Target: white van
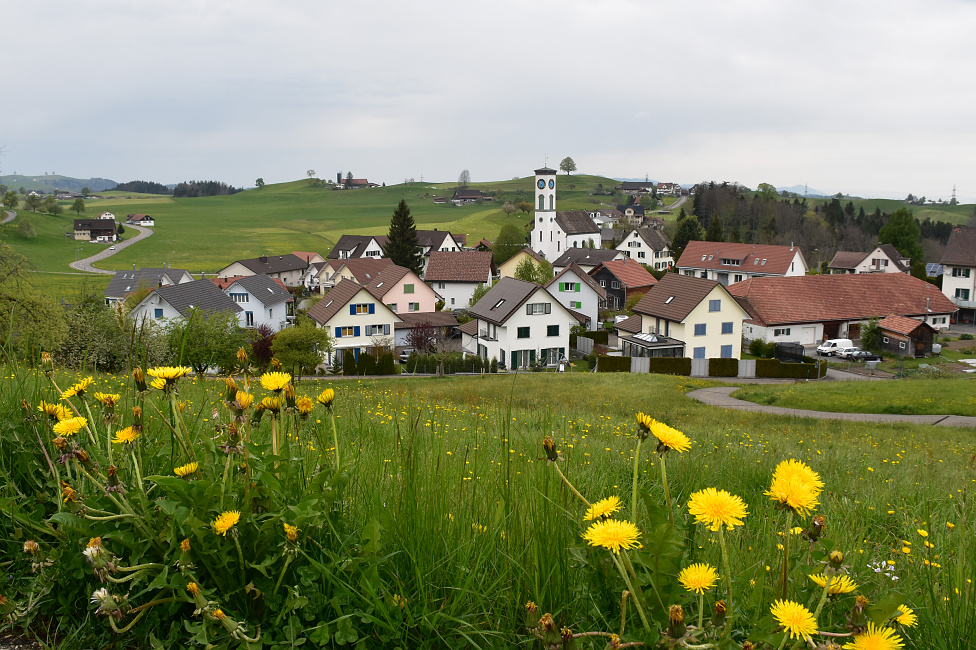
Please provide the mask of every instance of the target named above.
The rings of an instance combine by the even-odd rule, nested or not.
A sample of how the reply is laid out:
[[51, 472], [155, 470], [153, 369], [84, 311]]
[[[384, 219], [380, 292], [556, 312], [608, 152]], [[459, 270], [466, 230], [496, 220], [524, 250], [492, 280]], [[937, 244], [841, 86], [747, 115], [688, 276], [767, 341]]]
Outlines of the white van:
[[817, 354], [823, 356], [835, 356], [840, 349], [854, 347], [851, 339], [831, 339], [825, 341], [819, 346], [817, 348]]

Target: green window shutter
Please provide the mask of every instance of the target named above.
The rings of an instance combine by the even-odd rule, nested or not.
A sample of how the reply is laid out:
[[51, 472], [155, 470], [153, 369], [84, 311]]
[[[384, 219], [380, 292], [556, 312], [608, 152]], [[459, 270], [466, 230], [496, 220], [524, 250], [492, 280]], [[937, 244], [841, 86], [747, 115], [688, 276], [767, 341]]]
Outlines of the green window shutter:
[[563, 292], [565, 289], [565, 284], [564, 282], [560, 282], [559, 285], [559, 292]]
[[410, 294], [414, 293], [414, 284], [405, 284], [404, 287], [403, 292], [406, 294]]

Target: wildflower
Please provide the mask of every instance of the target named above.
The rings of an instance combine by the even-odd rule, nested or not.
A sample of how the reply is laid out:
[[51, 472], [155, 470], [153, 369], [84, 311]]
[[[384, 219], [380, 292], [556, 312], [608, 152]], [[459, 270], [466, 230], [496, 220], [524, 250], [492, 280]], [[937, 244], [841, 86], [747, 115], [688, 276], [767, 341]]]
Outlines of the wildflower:
[[525, 604], [525, 627], [531, 630], [538, 627], [540, 616], [537, 605], [534, 602], [530, 601]]
[[316, 398], [317, 402], [328, 408], [332, 407], [335, 395], [334, 390], [330, 388], [326, 388]]
[[134, 382], [136, 385], [137, 392], [145, 392], [147, 388], [144, 371], [139, 366], [133, 369], [132, 375]]
[[805, 530], [802, 533], [805, 538], [812, 542], [817, 541], [825, 532], [825, 517], [822, 515], [815, 515], [811, 520], [810, 526]]
[[[858, 588], [858, 585], [851, 580], [847, 575], [838, 575], [831, 578], [828, 593], [830, 595], [846, 594], [852, 592]], [[812, 574], [807, 576], [821, 588], [825, 588], [827, 579], [823, 574]]]
[[236, 408], [240, 411], [245, 410], [250, 407], [253, 401], [253, 395], [244, 391], [237, 391], [235, 395]]
[[406, 607], [407, 603], [407, 599], [399, 594], [394, 594], [391, 599], [393, 605], [402, 609]]
[[89, 376], [79, 381], [63, 392], [62, 397], [66, 399], [77, 396], [81, 399], [84, 399], [86, 389], [94, 382], [93, 378]]
[[50, 353], [46, 352], [41, 352], [40, 360], [42, 369], [46, 372], [53, 372], [54, 366], [53, 358]]
[[846, 650], [896, 650], [904, 647], [902, 639], [893, 629], [882, 626], [877, 626], [872, 622], [868, 622], [866, 631], [853, 637], [852, 641], [842, 646]]
[[288, 408], [295, 408], [296, 392], [293, 384], [289, 383], [284, 387], [283, 393], [284, 399], [285, 397], [285, 402]]
[[297, 535], [299, 530], [297, 527], [290, 525], [286, 523], [283, 523], [283, 526], [286, 537], [289, 542], [294, 543], [297, 541]]
[[165, 390], [168, 385], [166, 379], [162, 378], [154, 378], [149, 385], [153, 388], [160, 390]]
[[789, 638], [801, 638], [810, 641], [811, 635], [817, 632], [817, 626], [816, 621], [811, 612], [803, 605], [792, 601], [784, 600], [776, 600], [771, 608], [771, 613], [776, 620], [789, 634]]
[[82, 417], [73, 417], [61, 421], [54, 425], [52, 431], [60, 436], [72, 436], [83, 428], [87, 426], [87, 419]]
[[669, 623], [667, 631], [669, 637], [673, 639], [680, 639], [684, 636], [687, 629], [684, 620], [684, 615], [683, 608], [679, 605], [671, 605], [668, 611]]
[[642, 412], [638, 412], [636, 417], [638, 425], [638, 431], [637, 435], [639, 439], [643, 441], [649, 437], [651, 425], [655, 420]]
[[157, 367], [149, 369], [146, 372], [150, 377], [161, 378], [168, 382], [175, 381], [185, 376], [193, 369], [189, 367], [179, 366], [174, 367], [168, 366], [164, 367]]
[[828, 556], [828, 562], [831, 567], [835, 569], [840, 569], [843, 565], [844, 559], [844, 555], [841, 551], [835, 550], [830, 552]]
[[914, 627], [917, 623], [917, 617], [914, 613], [913, 610], [904, 605], [899, 605], [898, 608], [899, 614], [893, 618], [896, 622], [906, 627]]
[[196, 596], [200, 593], [200, 589], [198, 585], [194, 582], [190, 582], [186, 587], [187, 592], [192, 596]]
[[266, 373], [260, 379], [262, 387], [266, 390], [277, 392], [281, 392], [284, 388], [292, 379], [291, 375], [287, 373], [277, 372], [272, 372]]
[[946, 522], [946, 525], [948, 529], [952, 530], [955, 526], [956, 525], [951, 522]]
[[39, 545], [33, 540], [28, 540], [24, 542], [23, 551], [28, 554], [33, 555], [39, 552]]
[[142, 407], [138, 406], [132, 406], [133, 422], [133, 428], [138, 431], [141, 431], [143, 427], [143, 411]]
[[618, 496], [610, 496], [591, 505], [588, 509], [584, 518], [584, 521], [609, 518], [618, 510], [622, 507]]
[[66, 504], [68, 501], [75, 502], [79, 501], [79, 496], [77, 492], [68, 484], [62, 480], [61, 484], [62, 492], [62, 496]]
[[714, 488], [706, 488], [706, 489], [692, 494], [689, 501], [689, 513], [695, 516], [697, 523], [705, 524], [714, 532], [724, 525], [730, 530], [742, 525], [744, 517], [748, 515], [746, 505], [742, 499], [725, 491]]
[[181, 542], [180, 545], [181, 551], [185, 553], [190, 551], [191, 545], [190, 547], [190, 542], [188, 538], [184, 538]]
[[71, 416], [70, 410], [58, 403], [49, 403], [42, 400], [38, 407], [38, 411], [44, 413], [53, 421], [61, 421], [70, 418]]
[[281, 369], [281, 363], [276, 357], [272, 357], [271, 362], [270, 360], [270, 365], [273, 371], [277, 371]]
[[118, 403], [121, 398], [121, 394], [111, 394], [99, 392], [95, 392], [94, 397], [104, 408], [113, 408]]
[[824, 485], [818, 474], [803, 463], [794, 459], [790, 459], [780, 463], [774, 472], [770, 489], [764, 493], [774, 501], [778, 502], [779, 507], [790, 509], [804, 517], [808, 514], [819, 504], [818, 497]]
[[314, 402], [310, 397], [304, 396], [296, 398], [295, 407], [298, 412], [303, 418], [307, 418], [311, 413], [314, 407]]
[[131, 444], [137, 440], [140, 436], [139, 432], [135, 431], [133, 427], [130, 426], [118, 431], [113, 439], [113, 443], [124, 444]]
[[722, 627], [725, 623], [727, 610], [726, 605], [724, 600], [719, 600], [715, 603], [712, 621], [712, 625], [716, 627]]
[[640, 546], [638, 539], [640, 532], [635, 525], [627, 521], [619, 521], [610, 519], [593, 523], [582, 537], [588, 541], [591, 546], [601, 546], [618, 555], [621, 548], [628, 549]]
[[557, 451], [555, 443], [551, 435], [547, 434], [543, 441], [543, 446], [548, 464], [564, 460], [563, 455]]
[[185, 478], [197, 472], [199, 466], [198, 462], [191, 462], [175, 468], [174, 472], [178, 477]]
[[124, 484], [118, 479], [117, 472], [117, 467], [114, 465], [110, 465], [107, 469], [107, 484], [105, 488], [106, 494], [115, 493], [124, 493]]
[[225, 619], [226, 617], [225, 613], [219, 608], [213, 610], [212, 615], [216, 620], [221, 621]]
[[855, 604], [852, 610], [848, 615], [848, 626], [856, 632], [864, 629], [866, 625], [866, 610], [870, 602], [867, 598], [862, 595], [858, 595], [855, 599]]
[[110, 615], [119, 620], [122, 613], [116, 600], [105, 588], [101, 588], [92, 593], [91, 600], [91, 604], [97, 604], [96, 614]]
[[706, 563], [698, 563], [682, 569], [678, 576], [679, 583], [688, 591], [702, 594], [712, 588], [718, 580], [718, 574], [716, 570]]
[[282, 406], [282, 401], [279, 397], [267, 396], [260, 401], [260, 407], [264, 410], [268, 410], [274, 415], [278, 414]]
[[237, 359], [242, 365], [246, 362], [248, 358], [248, 354], [246, 349], [242, 345], [237, 351]]
[[219, 535], [226, 536], [227, 532], [233, 528], [238, 522], [240, 518], [240, 511], [229, 511], [219, 514], [212, 523], [214, 533]]
[[928, 537], [929, 533], [925, 530], [921, 529], [917, 529], [917, 533], [922, 537]]
[[652, 421], [651, 432], [658, 440], [657, 453], [662, 454], [670, 450], [672, 450], [682, 453], [690, 449], [691, 445], [690, 439], [683, 433], [663, 423], [656, 421]]

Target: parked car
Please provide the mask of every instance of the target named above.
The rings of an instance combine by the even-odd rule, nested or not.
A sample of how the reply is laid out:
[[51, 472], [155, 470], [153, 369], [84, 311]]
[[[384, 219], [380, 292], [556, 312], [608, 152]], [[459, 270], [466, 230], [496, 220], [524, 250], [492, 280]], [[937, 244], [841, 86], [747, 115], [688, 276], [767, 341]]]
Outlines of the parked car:
[[116, 250], [116, 248], [113, 244], [112, 246], [110, 246], [109, 250], [113, 250], [112, 251]]
[[414, 351], [411, 347], [406, 349], [402, 350], [399, 356], [399, 364], [406, 364], [410, 356]]
[[847, 359], [851, 357], [851, 355], [861, 350], [860, 348], [854, 347], [846, 347], [842, 348], [836, 352], [836, 356], [838, 357]]
[[865, 350], [859, 350], [851, 354], [849, 358], [852, 361], [883, 361], [883, 357], [875, 353]]
[[817, 354], [823, 356], [834, 356], [839, 349], [853, 347], [853, 343], [851, 339], [831, 339], [825, 341], [819, 346], [817, 348]]

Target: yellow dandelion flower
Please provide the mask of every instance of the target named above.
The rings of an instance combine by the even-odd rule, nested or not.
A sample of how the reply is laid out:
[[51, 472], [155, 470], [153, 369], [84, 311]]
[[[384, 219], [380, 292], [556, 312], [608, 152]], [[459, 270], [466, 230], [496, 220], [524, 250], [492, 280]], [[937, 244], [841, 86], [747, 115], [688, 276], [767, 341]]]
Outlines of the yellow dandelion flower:
[[263, 374], [260, 380], [262, 387], [266, 390], [277, 392], [281, 391], [291, 380], [292, 378], [290, 374], [281, 372], [271, 372]]
[[166, 388], [167, 383], [166, 379], [159, 377], [154, 379], [148, 384], [152, 387], [158, 390], [162, 390]]
[[212, 613], [213, 618], [219, 621], [223, 621], [226, 617], [225, 613], [221, 609], [217, 608]]
[[717, 570], [706, 563], [698, 563], [682, 569], [678, 576], [678, 580], [685, 589], [691, 592], [702, 594], [712, 588], [718, 580], [718, 575]]
[[846, 650], [897, 650], [904, 647], [902, 639], [893, 629], [882, 626], [877, 626], [872, 622], [868, 622], [867, 630], [853, 637], [852, 641], [842, 646]]
[[130, 426], [116, 432], [112, 442], [122, 444], [130, 444], [136, 441], [139, 437], [140, 433]]
[[309, 397], [305, 396], [302, 396], [297, 398], [295, 403], [298, 413], [303, 416], [308, 416], [313, 410], [315, 402]]
[[189, 582], [186, 587], [187, 592], [192, 596], [194, 596], [200, 593], [200, 589], [198, 585], [194, 582]]
[[226, 533], [236, 525], [240, 518], [240, 511], [229, 511], [219, 514], [212, 523], [212, 527], [215, 534], [226, 536]]
[[87, 426], [87, 419], [82, 417], [73, 417], [61, 421], [54, 425], [52, 430], [55, 434], [63, 436], [72, 436], [83, 428]]
[[926, 530], [922, 529], [917, 529], [917, 533], [922, 537], [928, 537], [929, 533]]
[[179, 366], [174, 367], [167, 366], [163, 367], [157, 367], [146, 370], [146, 374], [152, 377], [172, 382], [185, 376], [191, 372], [192, 368], [189, 367]]
[[[834, 595], [850, 593], [857, 589], [859, 585], [854, 582], [848, 575], [839, 575], [832, 578], [828, 592], [829, 595]], [[822, 589], [826, 586], [826, 577], [822, 574], [811, 574], [807, 576]]]
[[789, 634], [789, 638], [802, 638], [806, 640], [811, 640], [811, 635], [817, 632], [817, 623], [811, 612], [802, 604], [787, 600], [776, 600], [771, 608], [771, 613], [776, 620]]
[[591, 546], [601, 546], [619, 555], [620, 548], [627, 549], [634, 548], [639, 546], [638, 538], [641, 533], [635, 525], [627, 521], [619, 521], [610, 519], [592, 524], [582, 537], [588, 541]]
[[198, 469], [199, 465], [198, 462], [191, 462], [175, 468], [174, 472], [178, 477], [184, 478], [195, 473]]
[[66, 399], [72, 397], [76, 396], [80, 398], [84, 397], [86, 389], [94, 382], [93, 378], [89, 376], [79, 381], [63, 392], [62, 397]]
[[906, 627], [914, 627], [917, 623], [917, 617], [914, 613], [913, 610], [904, 605], [899, 605], [898, 609], [899, 614], [893, 618], [898, 623]]
[[802, 462], [794, 459], [790, 459], [780, 463], [774, 471], [772, 482], [769, 490], [763, 493], [783, 506], [789, 508], [805, 517], [819, 504], [818, 497], [824, 485], [818, 474]]
[[110, 408], [115, 406], [121, 398], [121, 394], [107, 394], [109, 393], [96, 392], [93, 397], [106, 408]]
[[653, 420], [649, 429], [658, 441], [658, 452], [662, 453], [669, 450], [673, 450], [682, 453], [690, 449], [691, 445], [690, 439], [683, 433], [659, 421]]
[[748, 514], [746, 505], [742, 499], [724, 490], [719, 490], [715, 488], [706, 488], [706, 489], [692, 494], [689, 501], [689, 513], [693, 515], [697, 523], [705, 524], [713, 531], [717, 531], [721, 526], [725, 526], [730, 530], [737, 526], [743, 525], [743, 520]]
[[334, 401], [335, 393], [333, 389], [329, 388], [322, 391], [317, 397], [317, 402], [322, 405], [327, 407], [331, 407]]
[[185, 552], [189, 552], [191, 547], [189, 538], [185, 538], [181, 541], [180, 545], [181, 551], [185, 553]]
[[47, 415], [50, 419], [58, 421], [64, 420], [71, 417], [71, 411], [59, 403], [49, 403], [42, 400], [38, 407], [38, 411]]
[[253, 395], [244, 391], [237, 391], [235, 397], [236, 402], [241, 410], [245, 410], [250, 407], [253, 401]]
[[297, 534], [299, 530], [297, 527], [290, 525], [286, 523], [283, 523], [284, 532], [288, 541], [294, 543], [297, 541]]
[[260, 407], [270, 411], [275, 414], [279, 412], [282, 406], [282, 401], [280, 397], [266, 396], [260, 403]]
[[590, 506], [585, 514], [584, 521], [594, 520], [598, 519], [607, 518], [611, 516], [622, 507], [619, 497], [615, 496], [610, 496], [595, 503]]

